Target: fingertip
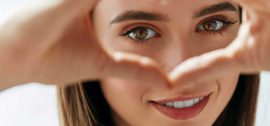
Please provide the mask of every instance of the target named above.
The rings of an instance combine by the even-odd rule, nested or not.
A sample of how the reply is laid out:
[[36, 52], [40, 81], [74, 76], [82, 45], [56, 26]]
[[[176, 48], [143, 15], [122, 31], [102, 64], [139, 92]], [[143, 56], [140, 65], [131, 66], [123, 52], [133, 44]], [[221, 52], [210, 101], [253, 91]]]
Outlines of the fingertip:
[[149, 58], [143, 57], [141, 57], [140, 61], [139, 59], [140, 64], [147, 67], [147, 66], [151, 67], [154, 66], [152, 67], [157, 67], [157, 65], [154, 61]]
[[113, 58], [116, 62], [120, 62], [123, 58], [124, 57], [122, 53], [116, 52], [113, 54]]
[[147, 83], [161, 83], [165, 86], [170, 87], [170, 82], [165, 72], [160, 66], [160, 65], [150, 58], [133, 54], [118, 52], [114, 52], [114, 54], [112, 56], [114, 61], [113, 65], [111, 65], [110, 71], [114, 70], [113, 71], [110, 75], [114, 74], [115, 75], [118, 77], [123, 78], [134, 80], [138, 80], [147, 81]]
[[169, 78], [166, 78], [165, 80], [165, 84], [168, 89], [173, 89], [174, 87], [173, 83], [172, 82]]

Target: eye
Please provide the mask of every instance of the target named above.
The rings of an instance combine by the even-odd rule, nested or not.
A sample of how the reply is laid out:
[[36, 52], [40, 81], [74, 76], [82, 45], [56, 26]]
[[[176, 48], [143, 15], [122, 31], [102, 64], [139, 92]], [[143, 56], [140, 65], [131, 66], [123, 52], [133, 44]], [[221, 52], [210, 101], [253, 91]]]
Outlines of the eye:
[[231, 25], [237, 23], [235, 22], [239, 22], [237, 20], [235, 21], [231, 20], [224, 16], [219, 16], [221, 15], [217, 16], [210, 17], [200, 22], [198, 26], [197, 24], [196, 31], [196, 32], [201, 33], [199, 32], [210, 33], [222, 33], [227, 28]]
[[220, 31], [224, 26], [225, 25], [222, 21], [214, 20], [215, 21], [211, 21], [203, 23], [204, 24], [199, 25], [197, 30], [204, 31]]
[[159, 34], [157, 32], [150, 28], [144, 27], [138, 27], [134, 28], [130, 30], [123, 34], [123, 36], [126, 36], [136, 41], [146, 41], [152, 38], [159, 36]]

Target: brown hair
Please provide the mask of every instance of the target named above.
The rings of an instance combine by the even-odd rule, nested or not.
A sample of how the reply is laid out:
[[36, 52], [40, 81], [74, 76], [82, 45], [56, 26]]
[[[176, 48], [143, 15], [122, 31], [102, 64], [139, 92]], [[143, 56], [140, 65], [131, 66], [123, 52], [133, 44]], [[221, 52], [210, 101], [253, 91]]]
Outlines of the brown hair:
[[[104, 97], [98, 81], [93, 82], [86, 82], [75, 85], [67, 86], [62, 86], [58, 87], [58, 95], [60, 111], [60, 116], [61, 122], [63, 126], [110, 126], [114, 125], [111, 116], [111, 110], [109, 105]], [[234, 94], [222, 113], [221, 114], [216, 121], [213, 126], [254, 126], [256, 109], [257, 98], [259, 87], [259, 75], [241, 75], [236, 88]]]

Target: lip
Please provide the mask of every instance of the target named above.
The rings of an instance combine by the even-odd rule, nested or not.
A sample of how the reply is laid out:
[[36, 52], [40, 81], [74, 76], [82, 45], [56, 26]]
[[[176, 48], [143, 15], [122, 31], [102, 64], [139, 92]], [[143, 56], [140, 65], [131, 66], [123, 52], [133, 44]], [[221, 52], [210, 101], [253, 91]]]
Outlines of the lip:
[[199, 97], [187, 98], [180, 97], [176, 98], [168, 99], [157, 101], [150, 101], [149, 103], [157, 110], [161, 113], [168, 117], [169, 117], [176, 120], [187, 120], [195, 117], [200, 114], [207, 104], [209, 100], [209, 98], [211, 94], [204, 96], [198, 96], [200, 97], [204, 97], [204, 99], [198, 103], [191, 107], [185, 108], [174, 108], [162, 105], [168, 102], [179, 101], [189, 100], [192, 99], [197, 98]]

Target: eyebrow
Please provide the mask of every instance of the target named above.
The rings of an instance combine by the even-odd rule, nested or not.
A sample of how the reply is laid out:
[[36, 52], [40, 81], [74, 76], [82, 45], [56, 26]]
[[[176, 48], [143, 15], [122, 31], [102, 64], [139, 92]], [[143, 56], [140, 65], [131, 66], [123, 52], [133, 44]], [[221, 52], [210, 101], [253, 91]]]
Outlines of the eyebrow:
[[147, 12], [141, 11], [129, 10], [131, 11], [127, 11], [121, 14], [112, 20], [110, 24], [119, 23], [123, 21], [130, 20], [140, 20], [157, 21], [169, 21], [169, 19], [167, 15], [162, 14], [154, 12]]
[[198, 18], [209, 14], [216, 13], [222, 11], [235, 11], [237, 12], [238, 10], [232, 3], [228, 2], [222, 2], [224, 3], [220, 3], [213, 5], [209, 6], [200, 10], [196, 13], [195, 14], [194, 18]]
[[[168, 16], [168, 15], [163, 14], [154, 12], [149, 12], [133, 10], [129, 10], [117, 16], [111, 21], [110, 25], [117, 23], [118, 23], [129, 20], [140, 20], [157, 21], [168, 21], [170, 20]], [[220, 3], [213, 5], [211, 5], [205, 8], [204, 8], [197, 12], [195, 14], [193, 17], [196, 18], [221, 11], [236, 11], [238, 10], [232, 3], [228, 2], [222, 2], [224, 3]]]

